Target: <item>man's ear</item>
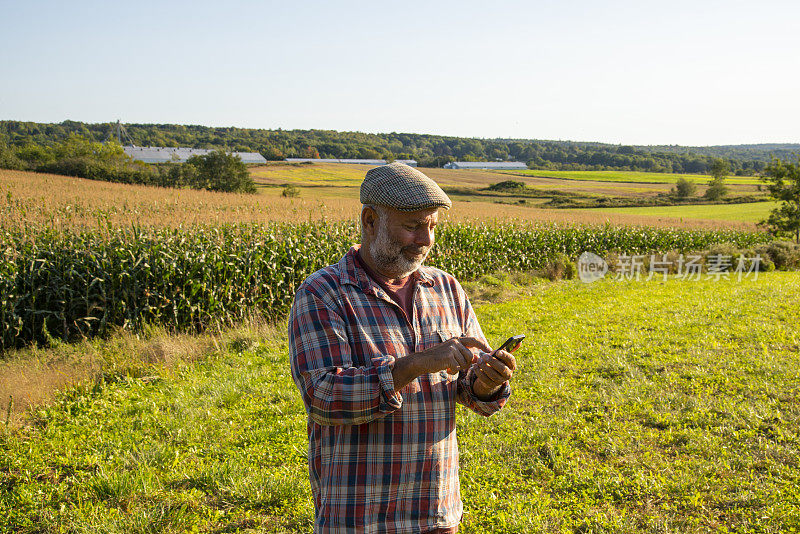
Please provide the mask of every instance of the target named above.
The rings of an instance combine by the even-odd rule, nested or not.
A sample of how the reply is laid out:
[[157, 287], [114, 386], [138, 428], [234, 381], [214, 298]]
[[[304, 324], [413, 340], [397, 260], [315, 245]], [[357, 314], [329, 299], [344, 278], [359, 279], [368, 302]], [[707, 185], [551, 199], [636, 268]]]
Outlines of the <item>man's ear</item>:
[[375, 235], [375, 225], [377, 221], [378, 215], [373, 208], [369, 207], [365, 207], [362, 211], [361, 216], [361, 221], [362, 225], [366, 230], [371, 237]]

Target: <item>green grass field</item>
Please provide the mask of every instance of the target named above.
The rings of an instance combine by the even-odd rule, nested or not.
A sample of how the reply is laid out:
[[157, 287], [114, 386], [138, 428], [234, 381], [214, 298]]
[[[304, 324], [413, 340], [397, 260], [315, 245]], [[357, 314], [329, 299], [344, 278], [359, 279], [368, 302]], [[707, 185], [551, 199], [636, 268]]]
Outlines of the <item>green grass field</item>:
[[367, 165], [343, 164], [272, 164], [252, 168], [250, 172], [256, 182], [264, 184], [276, 184], [293, 183], [297, 185], [316, 186], [359, 186], [363, 180], [365, 172], [371, 167]]
[[[707, 175], [660, 173], [653, 173], [633, 171], [561, 171], [539, 170], [521, 171], [495, 171], [499, 173], [526, 176], [549, 177], [555, 178], [586, 181], [598, 181], [644, 183], [673, 184], [681, 177], [698, 184], [705, 184], [712, 178]], [[725, 182], [731, 185], [757, 185], [763, 183], [756, 177], [748, 177], [728, 176]]]
[[[499, 200], [496, 196], [481, 194], [481, 189], [495, 183], [518, 176], [529, 177], [528, 187], [537, 190], [573, 193], [589, 198], [602, 197], [649, 197], [659, 193], [666, 193], [680, 176], [702, 185], [706, 184], [711, 176], [617, 171], [493, 171], [430, 169], [423, 170], [449, 191], [455, 201], [486, 202], [494, 205]], [[273, 186], [291, 182], [302, 187], [301, 196], [307, 197], [357, 200], [359, 186], [369, 166], [333, 164], [296, 165], [272, 164], [250, 170], [258, 184]], [[581, 209], [582, 216], [592, 213], [603, 214], [620, 214], [653, 218], [655, 225], [661, 217], [689, 220], [722, 221], [756, 223], [766, 218], [776, 203], [765, 202], [733, 205], [710, 205], [627, 208], [603, 208]], [[758, 194], [753, 186], [762, 183], [755, 177], [728, 177], [727, 182], [731, 187], [730, 195], [749, 195]], [[528, 207], [543, 206], [548, 199], [523, 199]], [[280, 195], [280, 189], [266, 186], [261, 193], [273, 196]], [[505, 201], [513, 203], [519, 199], [512, 195]], [[531, 212], [528, 216], [536, 218], [536, 212]], [[555, 179], [550, 181], [541, 177]]]
[[[490, 342], [496, 344], [513, 332], [529, 336], [517, 355], [519, 367], [511, 400], [501, 413], [486, 419], [459, 408], [462, 495], [466, 506], [461, 532], [787, 532], [800, 528], [800, 434], [800, 328], [799, 273], [775, 272], [740, 281], [564, 282], [533, 286], [530, 298], [478, 307], [479, 319]], [[305, 414], [289, 372], [285, 334], [273, 337], [245, 336], [232, 341], [204, 360], [144, 377], [119, 377], [65, 393], [52, 406], [36, 409], [32, 426], [0, 437], [0, 532], [311, 532], [312, 507], [307, 476]]]
[[584, 211], [603, 213], [614, 213], [632, 215], [645, 215], [655, 217], [664, 217], [692, 219], [718, 220], [751, 222], [756, 223], [767, 218], [771, 210], [778, 206], [780, 202], [758, 202], [756, 203], [732, 204], [698, 205], [651, 207], [617, 208], [591, 208]]

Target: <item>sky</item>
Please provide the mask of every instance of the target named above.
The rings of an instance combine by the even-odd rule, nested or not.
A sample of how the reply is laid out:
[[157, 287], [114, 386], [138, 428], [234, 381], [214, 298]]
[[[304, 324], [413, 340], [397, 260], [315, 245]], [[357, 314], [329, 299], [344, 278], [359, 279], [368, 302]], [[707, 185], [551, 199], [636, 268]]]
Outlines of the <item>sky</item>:
[[582, 1], [323, 1], [151, 1], [119, 2], [0, 0], [0, 119], [45, 122], [63, 121], [190, 124], [276, 129], [328, 129], [341, 131], [425, 133], [484, 138], [514, 138], [587, 141], [626, 144], [675, 144], [696, 146], [800, 141], [800, 2], [792, 1]]

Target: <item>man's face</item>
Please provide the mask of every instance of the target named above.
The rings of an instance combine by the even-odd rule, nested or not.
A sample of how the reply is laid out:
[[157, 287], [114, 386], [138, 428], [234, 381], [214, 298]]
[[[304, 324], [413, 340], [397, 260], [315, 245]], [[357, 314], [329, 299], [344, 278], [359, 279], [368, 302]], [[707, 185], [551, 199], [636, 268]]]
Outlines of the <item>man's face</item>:
[[369, 247], [369, 252], [380, 271], [384, 274], [402, 278], [406, 277], [415, 271], [422, 265], [434, 243], [434, 229], [438, 222], [438, 208], [433, 208], [411, 212], [404, 212], [388, 208], [383, 216], [379, 216], [376, 225], [376, 233]]

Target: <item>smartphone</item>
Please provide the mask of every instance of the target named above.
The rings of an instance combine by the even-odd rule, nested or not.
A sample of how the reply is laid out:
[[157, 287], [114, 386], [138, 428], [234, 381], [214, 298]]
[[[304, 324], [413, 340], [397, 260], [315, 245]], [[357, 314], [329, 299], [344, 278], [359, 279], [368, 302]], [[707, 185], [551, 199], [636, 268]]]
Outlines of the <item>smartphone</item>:
[[495, 351], [504, 350], [508, 352], [513, 352], [518, 349], [522, 342], [526, 336], [524, 335], [517, 335], [509, 338]]

